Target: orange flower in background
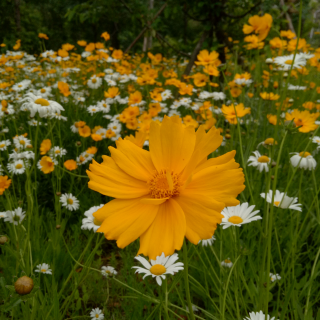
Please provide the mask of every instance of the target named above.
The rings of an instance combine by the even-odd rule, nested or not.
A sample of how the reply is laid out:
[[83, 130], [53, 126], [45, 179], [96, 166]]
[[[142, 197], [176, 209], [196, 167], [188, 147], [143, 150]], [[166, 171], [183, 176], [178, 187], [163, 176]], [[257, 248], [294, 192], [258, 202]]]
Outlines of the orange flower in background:
[[59, 49], [57, 53], [60, 57], [64, 58], [69, 56], [69, 55], [68, 51], [67, 51], [63, 49]]
[[77, 130], [79, 130], [79, 135], [85, 138], [90, 136], [91, 134], [91, 130], [89, 126], [85, 125], [86, 126], [81, 127]]
[[270, 124], [275, 125], [277, 125], [277, 117], [276, 115], [268, 114], [267, 113], [267, 118]]
[[222, 106], [221, 110], [227, 120], [232, 124], [237, 124], [237, 118], [241, 118], [245, 116], [246, 114], [250, 114], [251, 112], [251, 108], [245, 108], [243, 104], [244, 103], [241, 103], [235, 106], [232, 104], [228, 106], [224, 105]]
[[187, 95], [185, 94], [192, 95], [193, 93], [193, 88], [194, 88], [191, 84], [189, 85], [185, 84], [187, 83], [182, 82], [181, 84], [180, 82], [179, 89], [179, 93], [182, 95]]
[[52, 158], [48, 156], [43, 156], [40, 161], [41, 171], [46, 174], [48, 174], [54, 171], [54, 162]]
[[258, 36], [259, 41], [261, 41], [265, 39], [270, 31], [273, 20], [271, 15], [269, 14], [265, 14], [265, 15], [261, 17], [256, 15], [249, 18], [248, 23], [249, 21], [249, 25], [245, 24], [243, 27], [243, 31], [245, 34], [249, 34], [253, 32], [254, 32], [259, 35]]
[[103, 32], [101, 35], [102, 38], [106, 41], [108, 41], [110, 38], [110, 36], [108, 32]]
[[212, 65], [208, 65], [203, 69], [203, 73], [204, 72], [210, 75], [218, 77], [216, 76], [219, 76], [219, 72], [220, 73], [216, 66]]
[[77, 165], [76, 161], [71, 159], [72, 160], [68, 160], [64, 162], [64, 166], [67, 170], [71, 171], [76, 170], [78, 166]]
[[117, 240], [118, 247], [123, 248], [140, 237], [140, 248], [138, 254], [143, 254], [152, 259], [164, 252], [166, 256], [173, 254], [175, 250], [180, 250], [185, 237], [192, 243], [197, 244], [202, 239], [207, 239], [211, 238], [222, 219], [221, 212], [225, 206], [234, 206], [238, 204], [237, 195], [244, 190], [244, 176], [242, 170], [234, 160], [235, 150], [222, 156], [205, 161], [208, 155], [215, 151], [220, 145], [222, 141], [219, 130], [212, 128], [207, 134], [202, 126], [196, 132], [192, 126], [183, 126], [179, 117], [165, 117], [161, 123], [152, 122], [150, 128], [149, 152], [140, 148], [130, 141], [120, 139], [116, 142], [117, 148], [109, 147], [112, 156], [103, 156], [103, 163], [99, 164], [93, 160], [87, 173], [90, 179], [89, 188], [108, 196], [116, 198], [94, 213], [94, 217], [102, 223], [98, 231], [103, 233], [108, 240]]
[[198, 87], [202, 87], [205, 86], [208, 81], [209, 81], [209, 77], [203, 74], [198, 72], [199, 73], [197, 73], [193, 75], [194, 85]]
[[49, 39], [47, 35], [43, 33], [39, 33], [38, 36], [40, 39], [44, 39], [48, 40]]
[[91, 137], [94, 141], [98, 142], [96, 141], [101, 141], [103, 139], [101, 135], [99, 134], [97, 134], [93, 133], [92, 135], [91, 133]]
[[69, 90], [69, 85], [66, 83], [62, 81], [59, 81], [58, 84], [58, 88], [61, 94], [62, 94], [66, 97], [67, 97], [72, 93]]
[[246, 36], [244, 39], [245, 42], [248, 42], [247, 47], [246, 45], [247, 50], [256, 49], [262, 49], [264, 46], [264, 42], [260, 42], [259, 38], [255, 35], [249, 35], [251, 36]]
[[129, 103], [129, 105], [134, 104], [139, 104], [142, 100], [142, 95], [140, 91], [135, 91], [135, 92], [129, 95], [128, 105]]
[[85, 151], [89, 154], [96, 154], [98, 150], [95, 146], [91, 146], [93, 147], [90, 147]]
[[288, 31], [281, 30], [280, 32], [280, 36], [283, 37], [285, 37], [289, 39], [293, 39], [295, 37], [297, 37], [295, 36], [297, 35], [290, 30], [286, 30]]
[[268, 93], [266, 92], [262, 92], [264, 93], [260, 93], [260, 97], [265, 100], [272, 100], [270, 101], [278, 100], [280, 97], [280, 95], [272, 93], [273, 92]]
[[8, 176], [0, 176], [0, 195], [2, 195], [5, 190], [9, 188], [11, 183], [11, 179], [8, 179]]
[[17, 40], [15, 45], [13, 47], [14, 50], [18, 50], [21, 46], [21, 40], [19, 40], [21, 39]]
[[[297, 42], [299, 40], [295, 39], [293, 39], [288, 42], [287, 50], [289, 51], [293, 51], [296, 50]], [[307, 48], [307, 43], [305, 39], [300, 38], [298, 44], [297, 50], [301, 50], [302, 48], [302, 50]]]
[[123, 51], [119, 49], [120, 50], [114, 50], [112, 54], [112, 58], [119, 60], [121, 60], [123, 56]]
[[95, 50], [95, 44], [93, 43], [88, 43], [90, 44], [86, 45], [85, 50], [87, 52], [91, 52]]
[[79, 40], [78, 42], [77, 40], [77, 44], [80, 46], [86, 46], [87, 44], [87, 42], [83, 40]]
[[63, 50], [68, 51], [72, 50], [75, 46], [68, 43], [67, 44], [63, 44], [62, 47]]
[[282, 40], [278, 37], [276, 37], [269, 41], [270, 45], [272, 49], [285, 49], [287, 45], [287, 41], [286, 40]]
[[107, 92], [104, 92], [105, 99], [106, 98], [113, 98], [120, 94], [119, 89], [120, 88], [114, 87], [110, 87]]
[[50, 139], [46, 139], [44, 140], [43, 140], [40, 146], [40, 154], [43, 155], [47, 153], [51, 148], [52, 144]]
[[308, 132], [313, 131], [319, 126], [315, 124], [315, 122], [316, 118], [320, 115], [318, 114], [313, 114], [306, 110], [304, 111], [300, 111], [296, 109], [290, 113], [286, 113], [286, 115], [285, 119], [288, 121], [294, 120], [293, 121], [297, 127], [301, 127], [297, 130], [299, 130], [299, 132], [307, 133]]
[[222, 62], [218, 59], [219, 55], [220, 54], [215, 51], [212, 51], [210, 54], [208, 50], [201, 50], [199, 54], [197, 56], [198, 61], [195, 61], [195, 64], [198, 65], [204, 65], [202, 66], [210, 65], [219, 66], [221, 63]]

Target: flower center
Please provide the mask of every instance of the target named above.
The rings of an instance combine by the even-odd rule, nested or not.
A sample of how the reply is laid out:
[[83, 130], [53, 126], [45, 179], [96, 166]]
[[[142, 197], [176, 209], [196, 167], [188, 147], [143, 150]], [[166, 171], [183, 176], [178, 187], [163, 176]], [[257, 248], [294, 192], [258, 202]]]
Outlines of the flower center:
[[19, 222], [20, 220], [20, 216], [15, 215], [13, 218], [14, 221]]
[[262, 156], [258, 158], [258, 162], [263, 163], [268, 163], [269, 161], [269, 157], [265, 156]]
[[93, 221], [94, 225], [99, 226], [101, 226], [102, 222], [102, 221], [97, 220], [99, 219], [94, 218]]
[[274, 205], [277, 206], [279, 206], [280, 202], [281, 201], [274, 201]]
[[97, 318], [99, 318], [99, 315], [97, 314], [94, 316]]
[[157, 264], [155, 265], [150, 268], [150, 272], [155, 275], [161, 275], [166, 272], [166, 268], [163, 265]]
[[305, 158], [311, 155], [309, 152], [300, 152], [299, 155], [300, 157], [304, 157]]
[[179, 188], [182, 184], [180, 180], [179, 179], [179, 175], [173, 173], [165, 170], [161, 170], [160, 173], [156, 172], [153, 176], [147, 183], [149, 187], [151, 196], [153, 198], [166, 198], [179, 195]]
[[73, 204], [73, 201], [70, 197], [67, 201], [68, 204], [71, 205]]
[[303, 124], [302, 119], [297, 119], [295, 122], [296, 126], [302, 126]]
[[96, 78], [92, 79], [92, 83], [96, 83], [98, 81], [95, 79]]
[[56, 154], [60, 154], [60, 150], [56, 150], [55, 152]]
[[233, 216], [231, 217], [227, 220], [231, 223], [235, 224], [239, 224], [243, 222], [243, 219], [241, 217], [237, 216]]
[[4, 144], [2, 144], [1, 143], [0, 148], [2, 148], [6, 145]]
[[292, 64], [292, 60], [287, 60], [286, 59], [285, 64], [291, 65]]
[[20, 169], [24, 166], [22, 164], [18, 164], [14, 167], [16, 167], [16, 169]]
[[46, 272], [48, 270], [44, 269], [41, 269], [41, 272]]
[[24, 146], [25, 142], [24, 140], [20, 140], [19, 142], [22, 146], [23, 144]]
[[45, 89], [41, 89], [40, 91], [41, 93], [45, 93], [47, 91]]
[[224, 262], [227, 263], [231, 263], [231, 260], [227, 259], [225, 259]]
[[38, 104], [42, 106], [49, 106], [50, 104], [46, 99], [40, 98], [38, 99], [37, 99], [33, 102], [37, 104]]

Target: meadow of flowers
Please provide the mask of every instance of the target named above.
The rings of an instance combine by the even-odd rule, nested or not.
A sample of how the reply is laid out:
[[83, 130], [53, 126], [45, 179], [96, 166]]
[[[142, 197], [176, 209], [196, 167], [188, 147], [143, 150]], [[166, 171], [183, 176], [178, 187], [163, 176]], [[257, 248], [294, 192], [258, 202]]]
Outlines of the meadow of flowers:
[[320, 112], [320, 48], [312, 48], [306, 40], [290, 31], [274, 29], [271, 14], [249, 17], [241, 39], [228, 38], [230, 45], [225, 49], [226, 63], [222, 64], [216, 51], [200, 50], [190, 75], [182, 75], [188, 61], [175, 57], [165, 57], [160, 54], [128, 54], [108, 46], [109, 34], [104, 32], [99, 43], [91, 43], [81, 40], [74, 44], [63, 44], [57, 52], [45, 50], [46, 34], [39, 34], [43, 48], [41, 55], [35, 56], [21, 50], [23, 44], [18, 40], [11, 52], [2, 44], [0, 60], [0, 255], [0, 319], [247, 319], [251, 320], [278, 319], [320, 319], [320, 286], [319, 281], [320, 229], [319, 186]]

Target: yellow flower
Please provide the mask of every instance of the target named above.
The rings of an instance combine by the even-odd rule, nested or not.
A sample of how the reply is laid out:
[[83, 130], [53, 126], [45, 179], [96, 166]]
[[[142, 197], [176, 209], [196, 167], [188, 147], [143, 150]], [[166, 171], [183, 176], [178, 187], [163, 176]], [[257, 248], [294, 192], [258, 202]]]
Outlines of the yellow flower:
[[64, 166], [67, 170], [72, 171], [77, 169], [77, 165], [76, 161], [71, 159], [72, 160], [68, 160], [64, 162]]
[[293, 120], [296, 126], [301, 128], [297, 129], [301, 132], [306, 133], [314, 130], [318, 127], [315, 123], [316, 118], [319, 114], [313, 114], [306, 110], [304, 111], [300, 111], [296, 109], [291, 113], [286, 113], [286, 120], [289, 121]]
[[69, 85], [66, 83], [62, 81], [59, 81], [58, 84], [58, 88], [61, 94], [62, 94], [66, 97], [67, 97], [72, 93], [69, 90]]
[[127, 136], [123, 139], [130, 141], [139, 147], [142, 148], [145, 141], [147, 137], [147, 132], [140, 130], [135, 132], [135, 136], [131, 135], [129, 136]]
[[51, 157], [47, 156], [43, 156], [40, 161], [41, 171], [46, 174], [48, 174], [54, 171], [54, 162]]
[[110, 34], [109, 36], [108, 32], [103, 32], [101, 35], [102, 39], [103, 37], [105, 41], [109, 40], [110, 38]]
[[150, 128], [150, 151], [145, 150], [126, 140], [117, 140], [117, 149], [110, 147], [111, 157], [103, 155], [103, 164], [93, 161], [87, 173], [90, 179], [89, 188], [111, 197], [115, 198], [95, 213], [94, 217], [102, 223], [98, 231], [103, 233], [108, 240], [117, 240], [118, 247], [123, 248], [140, 237], [140, 248], [138, 254], [144, 254], [153, 260], [163, 252], [167, 256], [180, 249], [186, 236], [189, 241], [196, 244], [202, 239], [210, 239], [222, 219], [221, 211], [226, 206], [235, 206], [240, 202], [235, 198], [245, 188], [243, 171], [234, 160], [235, 150], [222, 156], [205, 161], [206, 157], [219, 147], [222, 141], [219, 130], [212, 128], [207, 134], [202, 126], [195, 132], [193, 127], [182, 125], [180, 117], [165, 117], [162, 123], [152, 122]]
[[265, 14], [264, 16], [260, 17], [256, 15], [249, 18], [248, 23], [249, 21], [249, 25], [244, 24], [243, 31], [246, 35], [247, 34], [254, 32], [258, 35], [259, 41], [264, 40], [267, 36], [271, 28], [271, 27], [273, 20], [271, 15], [269, 14]]
[[198, 61], [195, 62], [196, 65], [204, 65], [202, 66], [210, 65], [219, 66], [221, 63], [222, 62], [218, 59], [219, 55], [220, 54], [215, 51], [213, 51], [210, 53], [207, 51], [209, 50], [203, 50], [197, 55]]
[[5, 190], [8, 189], [11, 183], [11, 179], [8, 179], [8, 176], [0, 176], [0, 195], [2, 195]]
[[47, 153], [51, 148], [52, 144], [50, 139], [46, 139], [44, 140], [43, 140], [40, 146], [40, 154], [43, 155]]
[[104, 92], [105, 99], [106, 98], [114, 98], [118, 95], [120, 94], [119, 89], [120, 88], [114, 87], [110, 87], [107, 92]]
[[256, 49], [262, 49], [264, 46], [264, 42], [260, 42], [259, 38], [255, 35], [251, 35], [244, 38], [245, 43], [246, 42], [250, 42], [247, 45], [247, 50]]
[[271, 92], [272, 93], [262, 92], [264, 93], [260, 93], [260, 97], [265, 100], [270, 100], [272, 101], [277, 100], [281, 97], [277, 94], [275, 94]]
[[40, 39], [44, 39], [48, 40], [49, 39], [47, 35], [43, 33], [39, 33], [38, 36]]
[[245, 116], [246, 114], [250, 114], [251, 112], [251, 108], [245, 108], [243, 104], [244, 103], [241, 103], [235, 106], [232, 104], [228, 106], [224, 105], [222, 106], [221, 110], [227, 120], [232, 124], [237, 124], [237, 118], [241, 118]]
[[85, 138], [90, 136], [91, 134], [91, 130], [89, 126], [86, 125], [78, 129], [79, 135]]
[[207, 76], [203, 74], [198, 72], [199, 73], [194, 74], [193, 77], [194, 81], [194, 85], [198, 87], [202, 87], [205, 86], [209, 79], [208, 76]]

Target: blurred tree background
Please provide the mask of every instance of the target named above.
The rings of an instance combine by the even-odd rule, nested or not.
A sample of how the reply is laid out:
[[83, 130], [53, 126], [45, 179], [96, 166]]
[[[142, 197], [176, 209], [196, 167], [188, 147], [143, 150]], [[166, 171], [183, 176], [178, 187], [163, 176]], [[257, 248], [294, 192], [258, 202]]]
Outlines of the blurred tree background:
[[[238, 41], [243, 39], [242, 27], [251, 15], [270, 13], [274, 18], [273, 28], [274, 36], [278, 36], [276, 30], [285, 29], [298, 29], [299, 7], [299, 0], [207, 0], [60, 0], [0, 0], [0, 43], [5, 43], [6, 47], [1, 50], [11, 50], [17, 39], [21, 39], [21, 49], [30, 53], [37, 53], [41, 52], [38, 33], [46, 33], [50, 39], [46, 41], [47, 49], [58, 50], [64, 42], [74, 44], [79, 40], [85, 40], [89, 42], [101, 41], [100, 35], [106, 30], [111, 36], [110, 46], [124, 50], [137, 40], [130, 52], [151, 51], [190, 57], [197, 44], [203, 48], [219, 50], [221, 53], [223, 47], [228, 44], [228, 36]], [[320, 4], [315, 0], [303, 0], [302, 35], [316, 47], [320, 45], [320, 39], [316, 31], [320, 29]], [[136, 38], [145, 27], [146, 31], [138, 40]], [[152, 21], [157, 12], [159, 16]]]

